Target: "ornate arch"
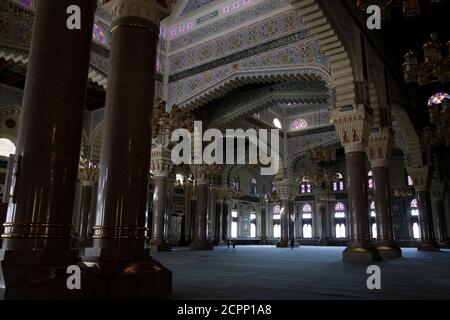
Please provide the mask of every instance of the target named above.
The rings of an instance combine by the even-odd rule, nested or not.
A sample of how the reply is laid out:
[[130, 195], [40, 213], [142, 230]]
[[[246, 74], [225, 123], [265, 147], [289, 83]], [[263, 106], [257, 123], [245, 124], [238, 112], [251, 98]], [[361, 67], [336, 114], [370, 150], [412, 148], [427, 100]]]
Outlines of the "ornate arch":
[[355, 104], [355, 95], [354, 74], [348, 50], [344, 45], [341, 38], [336, 32], [334, 28], [319, 4], [319, 0], [290, 0], [291, 4], [299, 13], [302, 17], [304, 22], [317, 41], [322, 51], [326, 56], [331, 70], [331, 76], [334, 88], [334, 102], [336, 108]]
[[293, 81], [297, 80], [310, 81], [324, 81], [329, 89], [329, 94], [332, 98], [332, 88], [333, 86], [331, 77], [327, 70], [319, 66], [300, 66], [295, 68], [279, 68], [255, 70], [238, 70], [226, 77], [211, 84], [205, 89], [177, 102], [178, 105], [193, 109], [205, 104], [230, 92], [236, 88], [244, 85], [262, 83], [275, 83], [285, 81]]

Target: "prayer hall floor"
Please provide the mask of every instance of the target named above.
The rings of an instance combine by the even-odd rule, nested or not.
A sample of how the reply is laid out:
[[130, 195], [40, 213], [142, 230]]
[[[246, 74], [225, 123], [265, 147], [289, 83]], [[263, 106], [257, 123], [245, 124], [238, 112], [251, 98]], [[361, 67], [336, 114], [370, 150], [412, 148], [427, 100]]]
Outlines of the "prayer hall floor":
[[[440, 252], [419, 252], [414, 248], [402, 248], [403, 258], [373, 263], [342, 262], [343, 247], [300, 247], [293, 250], [268, 246], [238, 246], [234, 249], [223, 246], [215, 247], [213, 251], [190, 251], [186, 248], [174, 248], [172, 252], [152, 252], [152, 256], [173, 272], [173, 290], [172, 299], [193, 299], [212, 300], [216, 299], [233, 300], [258, 300], [271, 299], [275, 300], [314, 299], [450, 299], [450, 250], [444, 250]], [[370, 264], [378, 264], [381, 269], [381, 290], [368, 290], [366, 283], [370, 274], [365, 273]]]

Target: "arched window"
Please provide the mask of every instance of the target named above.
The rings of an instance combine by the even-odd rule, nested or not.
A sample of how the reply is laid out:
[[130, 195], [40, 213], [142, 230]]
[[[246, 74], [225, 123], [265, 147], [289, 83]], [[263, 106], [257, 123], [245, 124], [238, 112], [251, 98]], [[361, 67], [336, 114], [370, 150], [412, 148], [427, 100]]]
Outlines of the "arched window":
[[407, 178], [407, 185], [411, 187], [415, 186], [414, 185], [414, 183], [412, 177], [408, 175]]
[[281, 215], [280, 217], [281, 208], [279, 205], [275, 205], [273, 208], [273, 234], [274, 238], [280, 238], [281, 236], [281, 228], [280, 221]]
[[411, 216], [412, 230], [413, 238], [415, 239], [419, 239], [420, 237], [419, 218], [419, 211], [417, 198], [415, 198], [411, 200], [410, 205], [410, 212]]
[[371, 201], [369, 211], [370, 215], [370, 219], [371, 227], [372, 238], [377, 238], [377, 232], [376, 217], [375, 202], [373, 201]]
[[337, 192], [340, 191], [344, 191], [344, 179], [342, 174], [340, 173], [336, 173], [336, 181], [333, 182], [333, 191]]
[[250, 216], [251, 224], [251, 237], [254, 238], [256, 237], [256, 213], [252, 213]]
[[231, 230], [231, 238], [237, 238], [238, 234], [238, 211], [234, 210], [231, 213], [232, 217]]
[[308, 127], [308, 124], [306, 120], [302, 118], [300, 118], [295, 120], [291, 123], [290, 128], [292, 130], [299, 130], [304, 129]]
[[303, 234], [303, 238], [308, 239], [312, 238], [312, 208], [311, 204], [307, 203], [302, 206], [302, 222]]
[[368, 186], [369, 190], [372, 190], [374, 186], [373, 181], [373, 173], [371, 169], [368, 173]]
[[240, 190], [240, 180], [239, 176], [236, 176], [234, 179], [233, 184], [234, 190], [237, 192], [241, 191]]
[[341, 202], [337, 202], [334, 207], [335, 232], [335, 235], [337, 239], [347, 238], [346, 237], [346, 208], [345, 204]]
[[102, 44], [105, 45], [108, 43], [108, 40], [103, 31], [97, 24], [94, 24], [93, 29], [92, 36], [93, 40]]
[[305, 194], [312, 193], [312, 190], [311, 183], [306, 180], [306, 178], [303, 178], [301, 183], [300, 184], [300, 192], [301, 194]]
[[15, 154], [16, 150], [16, 147], [12, 141], [8, 139], [4, 138], [0, 138], [0, 156], [7, 157], [8, 157], [12, 154]]
[[256, 178], [253, 177], [251, 180], [250, 185], [250, 194], [253, 195], [257, 195], [257, 182]]

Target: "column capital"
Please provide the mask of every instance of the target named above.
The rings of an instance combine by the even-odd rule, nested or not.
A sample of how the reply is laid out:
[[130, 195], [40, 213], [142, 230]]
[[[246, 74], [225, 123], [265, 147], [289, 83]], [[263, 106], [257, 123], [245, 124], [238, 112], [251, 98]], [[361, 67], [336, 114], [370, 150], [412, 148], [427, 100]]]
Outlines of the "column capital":
[[161, 144], [158, 144], [152, 148], [151, 153], [151, 157], [150, 168], [155, 177], [168, 177], [173, 169], [173, 163], [171, 157], [171, 152], [168, 148]]
[[428, 181], [429, 171], [428, 166], [423, 166], [421, 167], [407, 167], [408, 174], [410, 175], [413, 180], [416, 192], [424, 192], [428, 190]]
[[214, 165], [198, 164], [192, 164], [194, 165], [190, 165], [190, 168], [195, 180], [198, 185], [208, 185], [213, 178], [217, 175], [220, 169], [219, 167]]
[[298, 185], [293, 182], [289, 180], [285, 179], [284, 180], [278, 181], [275, 182], [276, 191], [278, 196], [281, 200], [294, 200], [295, 197], [298, 191]]
[[379, 131], [370, 133], [367, 149], [367, 154], [372, 168], [379, 167], [387, 167], [389, 158], [393, 149], [394, 143], [394, 137], [393, 132], [390, 128], [386, 127]]
[[104, 9], [111, 13], [112, 17], [112, 21], [118, 18], [129, 17], [138, 17], [146, 19], [150, 21], [159, 27], [160, 22], [163, 18], [167, 17], [170, 13], [169, 9], [164, 5], [162, 1], [154, 0], [110, 0], [103, 5]]
[[346, 153], [353, 152], [365, 152], [369, 136], [373, 121], [373, 117], [366, 109], [363, 104], [354, 107], [349, 105], [348, 110], [344, 107], [337, 109], [332, 112], [332, 122], [335, 126], [338, 135]]

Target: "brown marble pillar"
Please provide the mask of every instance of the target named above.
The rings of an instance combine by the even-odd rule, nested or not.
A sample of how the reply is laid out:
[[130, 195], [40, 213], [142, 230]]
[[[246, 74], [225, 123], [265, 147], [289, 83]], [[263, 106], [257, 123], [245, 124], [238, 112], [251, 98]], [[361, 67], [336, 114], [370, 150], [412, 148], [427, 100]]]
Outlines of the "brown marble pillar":
[[171, 292], [171, 272], [149, 257], [149, 248], [145, 247], [146, 233], [145, 218], [148, 194], [148, 184], [151, 149], [151, 127], [154, 99], [156, 55], [160, 20], [168, 11], [156, 0], [111, 0], [104, 5], [112, 13], [110, 54], [105, 109], [104, 127], [99, 170], [99, 185], [96, 223], [93, 248], [86, 249], [86, 259], [98, 262], [108, 284], [107, 295], [113, 298], [148, 298], [165, 296]]
[[197, 203], [196, 199], [192, 199], [191, 202], [190, 222], [190, 243], [194, 242], [196, 239], [195, 229], [196, 223], [196, 219]]
[[440, 199], [435, 202], [435, 207], [437, 211], [437, 223], [439, 230], [439, 246], [442, 248], [450, 248], [450, 240], [448, 236], [446, 219], [444, 202]]
[[277, 244], [277, 247], [279, 247], [283, 248], [288, 247], [289, 243], [289, 200], [287, 199], [282, 199], [281, 202], [280, 223], [280, 240]]
[[197, 206], [196, 215], [195, 240], [190, 246], [191, 250], [212, 250], [213, 247], [206, 237], [207, 221], [208, 199], [208, 184], [202, 183], [202, 181], [198, 180], [199, 182], [197, 191], [197, 195], [196, 208]]
[[346, 164], [348, 180], [347, 191], [348, 189], [348, 197], [350, 212], [350, 225], [351, 235], [349, 244], [343, 253], [343, 257], [344, 261], [372, 261], [381, 259], [379, 252], [371, 243], [370, 238], [368, 215], [368, 204], [366, 160], [366, 155], [364, 151], [346, 152]]
[[397, 258], [402, 256], [402, 251], [395, 241], [392, 220], [390, 190], [389, 177], [387, 163], [386, 166], [381, 166], [373, 167], [373, 176], [375, 200], [376, 216], [378, 237], [377, 248], [383, 258]]
[[295, 243], [295, 215], [294, 202], [293, 200], [289, 200], [288, 203], [288, 223], [289, 235], [288, 233], [289, 242], [294, 241]]
[[216, 202], [215, 206], [214, 235], [214, 240], [213, 244], [215, 245], [219, 245], [221, 241], [221, 222], [223, 206], [223, 202], [221, 201], [217, 202]]
[[416, 192], [418, 204], [419, 214], [419, 222], [420, 226], [421, 240], [418, 246], [418, 251], [439, 251], [440, 248], [435, 239], [434, 228], [432, 218], [430, 195], [428, 191], [423, 190]]
[[268, 201], [266, 200], [264, 200], [261, 205], [261, 244], [266, 244], [267, 238], [267, 219], [268, 205]]
[[96, 215], [93, 211], [94, 186], [84, 183], [82, 184], [81, 193], [80, 221], [79, 236], [79, 243], [82, 248], [90, 244], [91, 240], [91, 233], [90, 226], [91, 228], [90, 222], [92, 219], [92, 215]]
[[319, 219], [320, 233], [319, 244], [324, 246], [328, 245], [327, 226], [327, 207], [328, 203], [326, 202], [318, 202], [318, 207], [319, 211], [317, 217], [318, 215]]
[[409, 167], [408, 172], [413, 180], [417, 198], [419, 213], [420, 234], [421, 238], [417, 249], [420, 251], [439, 251], [440, 248], [435, 239], [434, 227], [432, 215], [431, 203], [431, 199], [429, 191], [429, 170], [427, 166], [420, 167]]
[[[3, 249], [0, 253], [0, 287], [4, 288], [4, 299], [60, 298], [77, 295], [69, 293], [60, 276], [50, 277], [52, 269], [64, 268], [79, 261], [78, 250], [70, 249], [72, 226], [72, 216], [81, 142], [82, 120], [85, 101], [93, 22], [97, 0], [39, 0], [37, 4], [23, 99], [12, 186], [14, 195], [10, 200], [3, 236]], [[81, 29], [68, 30], [66, 22], [70, 15], [65, 12], [70, 5], [77, 5], [82, 10]]]
[[223, 241], [226, 241], [228, 238], [228, 229], [229, 211], [229, 202], [225, 201], [223, 205], [222, 218], [222, 237]]
[[165, 224], [167, 196], [167, 177], [161, 176], [155, 176], [154, 181], [153, 206], [153, 213], [151, 231], [151, 238], [150, 242], [151, 248], [157, 251], [170, 251], [172, 246], [166, 241], [166, 237], [164, 231], [165, 230], [164, 226]]

